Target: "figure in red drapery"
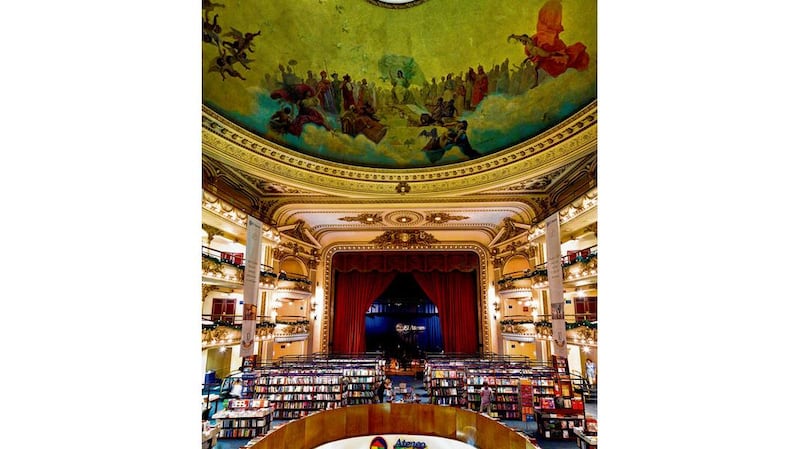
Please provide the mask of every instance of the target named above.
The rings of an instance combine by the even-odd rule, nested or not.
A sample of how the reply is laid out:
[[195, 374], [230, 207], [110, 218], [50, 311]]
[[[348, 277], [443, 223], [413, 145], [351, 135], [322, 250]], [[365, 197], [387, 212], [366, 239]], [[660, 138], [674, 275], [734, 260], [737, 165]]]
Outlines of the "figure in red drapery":
[[[514, 39], [523, 44], [526, 57], [524, 63], [531, 63], [537, 70], [540, 68], [553, 77], [557, 77], [565, 72], [569, 67], [578, 70], [583, 70], [588, 67], [589, 57], [584, 44], [578, 42], [568, 46], [560, 39], [559, 34], [564, 30], [562, 24], [562, 6], [560, 0], [548, 0], [539, 11], [536, 32], [532, 37], [527, 34], [518, 35], [514, 34], [510, 35], [508, 39]], [[533, 87], [538, 86], [538, 74], [536, 72]]]
[[478, 71], [475, 77], [475, 81], [473, 87], [473, 91], [471, 101], [471, 105], [474, 109], [476, 107], [488, 92], [488, 88], [489, 84], [488, 76], [485, 72], [483, 66], [478, 65]]

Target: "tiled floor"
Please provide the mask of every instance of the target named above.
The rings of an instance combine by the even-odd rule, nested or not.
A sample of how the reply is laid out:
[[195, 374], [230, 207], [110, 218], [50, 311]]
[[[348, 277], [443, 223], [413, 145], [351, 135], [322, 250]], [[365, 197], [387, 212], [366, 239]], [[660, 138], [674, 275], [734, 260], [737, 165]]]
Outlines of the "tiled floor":
[[[535, 422], [527, 422], [516, 420], [502, 420], [504, 424], [534, 437], [542, 449], [564, 449], [568, 448], [573, 449], [577, 447], [576, 442], [571, 440], [564, 441], [556, 440], [548, 440], [541, 437], [536, 434], [537, 427]], [[392, 380], [394, 385], [404, 382], [413, 387], [415, 392], [419, 395], [422, 403], [428, 403], [428, 398], [427, 393], [422, 386], [422, 382], [411, 377], [399, 376], [392, 376]], [[214, 449], [238, 449], [249, 441], [246, 439], [228, 439], [224, 440], [219, 440]], [[598, 418], [596, 403], [586, 403], [586, 413]], [[273, 425], [282, 423], [282, 421], [274, 421]]]

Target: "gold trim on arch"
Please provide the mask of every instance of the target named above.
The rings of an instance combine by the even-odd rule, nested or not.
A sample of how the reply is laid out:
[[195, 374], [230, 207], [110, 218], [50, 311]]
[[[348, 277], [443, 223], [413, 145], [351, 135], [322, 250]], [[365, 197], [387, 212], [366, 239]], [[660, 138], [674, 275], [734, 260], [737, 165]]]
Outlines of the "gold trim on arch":
[[446, 193], [450, 195], [464, 195], [515, 184], [523, 180], [546, 174], [558, 167], [596, 151], [597, 147], [597, 105], [596, 101], [559, 124], [525, 142], [474, 160], [420, 169], [393, 169], [362, 167], [326, 161], [288, 149], [245, 130], [204, 105], [202, 109], [202, 139], [203, 151], [221, 162], [264, 178], [296, 188], [315, 192], [348, 196], [355, 192], [359, 197], [372, 196], [399, 198], [401, 194], [396, 191], [397, 184], [405, 182], [411, 187], [403, 196], [424, 197]]
[[[487, 312], [488, 298], [487, 278], [488, 276], [487, 269], [488, 251], [484, 247], [473, 244], [444, 244], [427, 247], [415, 247], [410, 249], [421, 252], [473, 251], [478, 255], [479, 259], [479, 316], [482, 352], [491, 352], [492, 343], [490, 331], [490, 320]], [[323, 301], [325, 305], [321, 328], [320, 351], [326, 353], [330, 352], [328, 346], [330, 339], [332, 313], [332, 302], [331, 293], [332, 277], [331, 269], [333, 256], [339, 252], [371, 252], [406, 251], [410, 248], [380, 248], [358, 244], [340, 244], [328, 248], [322, 256], [325, 263], [324, 274], [325, 296]]]

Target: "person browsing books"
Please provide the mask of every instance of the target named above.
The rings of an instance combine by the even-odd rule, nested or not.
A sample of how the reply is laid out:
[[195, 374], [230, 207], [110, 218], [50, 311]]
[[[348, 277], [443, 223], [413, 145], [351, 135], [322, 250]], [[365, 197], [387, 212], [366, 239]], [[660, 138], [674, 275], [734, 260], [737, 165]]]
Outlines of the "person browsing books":
[[490, 412], [493, 395], [492, 391], [487, 381], [484, 381], [482, 387], [480, 391], [480, 402], [479, 413]]
[[376, 398], [375, 402], [381, 403], [384, 402], [384, 398], [386, 386], [385, 382], [383, 382], [379, 381], [375, 391], [375, 398]]
[[234, 382], [229, 394], [230, 397], [235, 398], [241, 398], [242, 394], [242, 389], [243, 389], [241, 381], [237, 379]]

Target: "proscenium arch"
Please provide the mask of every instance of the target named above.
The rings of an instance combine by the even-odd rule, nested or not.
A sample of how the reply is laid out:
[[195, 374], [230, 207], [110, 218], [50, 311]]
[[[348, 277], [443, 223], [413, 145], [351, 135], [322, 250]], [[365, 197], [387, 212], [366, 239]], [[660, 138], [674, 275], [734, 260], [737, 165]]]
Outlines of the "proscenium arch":
[[411, 250], [418, 252], [429, 252], [434, 253], [471, 251], [479, 257], [478, 283], [478, 290], [477, 311], [478, 321], [481, 328], [478, 333], [478, 345], [482, 352], [490, 352], [492, 342], [490, 334], [490, 326], [489, 315], [487, 311], [487, 276], [488, 250], [480, 245], [469, 244], [432, 245], [428, 247], [413, 247], [409, 248], [401, 247], [378, 248], [371, 245], [352, 245], [342, 244], [332, 246], [323, 251], [325, 284], [324, 297], [324, 308], [328, 313], [323, 314], [320, 333], [321, 335], [320, 352], [330, 353], [330, 348], [333, 316], [332, 299], [332, 261], [335, 254], [341, 252], [403, 252]]

